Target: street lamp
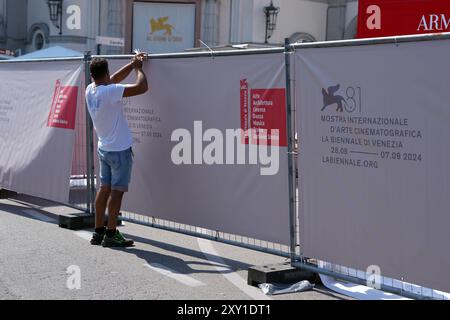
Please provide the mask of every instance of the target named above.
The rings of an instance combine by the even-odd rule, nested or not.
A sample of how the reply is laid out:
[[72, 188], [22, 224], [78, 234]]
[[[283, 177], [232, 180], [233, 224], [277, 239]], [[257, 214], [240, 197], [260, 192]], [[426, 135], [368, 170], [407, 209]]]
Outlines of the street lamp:
[[268, 43], [268, 39], [270, 39], [272, 35], [274, 30], [276, 29], [277, 17], [280, 10], [280, 8], [273, 5], [273, 1], [271, 0], [270, 5], [263, 8], [266, 18], [266, 26], [265, 39], [265, 43]]
[[63, 0], [47, 0], [47, 2], [49, 9], [50, 15], [50, 19], [54, 25], [58, 28], [59, 28], [59, 35], [62, 35], [62, 8]]

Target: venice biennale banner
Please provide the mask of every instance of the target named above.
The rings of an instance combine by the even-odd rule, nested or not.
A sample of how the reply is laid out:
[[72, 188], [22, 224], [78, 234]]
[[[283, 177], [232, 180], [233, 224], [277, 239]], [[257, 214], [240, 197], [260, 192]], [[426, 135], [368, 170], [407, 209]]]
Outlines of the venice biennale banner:
[[72, 160], [74, 135], [77, 107], [81, 100], [83, 92], [80, 87], [82, 68], [81, 62], [26, 62], [2, 64], [0, 68], [0, 138], [0, 187], [11, 190], [60, 202], [67, 202], [69, 195], [69, 183]]
[[[126, 210], [171, 221], [284, 244], [289, 242], [288, 180], [287, 160], [285, 66], [283, 53], [234, 56], [163, 59], [151, 59], [145, 66], [150, 88], [146, 95], [124, 100], [124, 107], [134, 138], [134, 166], [130, 191], [124, 198]], [[116, 69], [129, 61], [114, 61], [111, 69]], [[133, 82], [131, 76], [126, 82]]]
[[447, 251], [450, 240], [450, 96], [449, 83], [450, 65], [444, 62], [450, 55], [450, 41], [442, 41], [373, 45], [333, 48], [316, 48], [297, 50], [296, 55], [296, 100], [299, 111], [297, 117], [300, 141], [300, 231], [302, 253], [307, 256], [363, 270], [371, 266], [378, 266], [382, 275], [450, 292], [450, 256]]

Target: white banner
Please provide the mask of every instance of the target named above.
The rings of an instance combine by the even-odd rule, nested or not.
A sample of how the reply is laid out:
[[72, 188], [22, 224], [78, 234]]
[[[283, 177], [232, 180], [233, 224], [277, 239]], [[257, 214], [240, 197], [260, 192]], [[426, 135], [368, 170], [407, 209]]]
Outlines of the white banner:
[[306, 256], [364, 270], [371, 266], [373, 270], [381, 270], [381, 275], [450, 292], [450, 257], [448, 253], [450, 217], [450, 93], [448, 79], [450, 65], [445, 62], [450, 54], [450, 41], [442, 41], [331, 48], [315, 48], [299, 50], [295, 54], [296, 76], [296, 98], [299, 111], [297, 117], [300, 141], [300, 231], [302, 253]]
[[[130, 192], [124, 197], [126, 210], [171, 221], [284, 244], [289, 243], [289, 228], [286, 132], [285, 74], [284, 55], [280, 53], [242, 56], [150, 60], [145, 70], [148, 76], [150, 90], [146, 95], [126, 100], [124, 106], [135, 140], [134, 148], [135, 158]], [[229, 135], [242, 128], [246, 130], [253, 129], [279, 129], [280, 146], [268, 147], [266, 141], [256, 145], [254, 139]], [[116, 69], [129, 61], [114, 61], [112, 69]], [[271, 140], [277, 135], [272, 132]]]
[[0, 64], [0, 76], [2, 80], [0, 84], [0, 187], [18, 192], [66, 203], [69, 196], [69, 183], [72, 160], [76, 112], [77, 106], [81, 100], [84, 91], [80, 87], [80, 77], [82, 73], [82, 62], [32, 62], [34, 63]]

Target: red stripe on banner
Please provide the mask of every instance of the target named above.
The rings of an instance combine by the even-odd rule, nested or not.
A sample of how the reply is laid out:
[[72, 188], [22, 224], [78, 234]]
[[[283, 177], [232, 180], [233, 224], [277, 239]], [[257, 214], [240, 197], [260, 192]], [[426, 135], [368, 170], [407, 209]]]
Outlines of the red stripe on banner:
[[60, 82], [59, 78], [56, 82], [55, 87], [54, 93], [52, 101], [51, 108], [48, 119], [47, 126], [50, 127], [52, 119], [53, 119], [56, 108], [57, 102], [57, 98], [59, 97], [61, 85]]
[[248, 114], [249, 116], [248, 103], [248, 98], [249, 86], [247, 80], [248, 79], [244, 79], [240, 81], [240, 98], [241, 120], [241, 128], [244, 132], [244, 134], [242, 138], [242, 143], [248, 144], [249, 142], [248, 132], [249, 126], [249, 121]]

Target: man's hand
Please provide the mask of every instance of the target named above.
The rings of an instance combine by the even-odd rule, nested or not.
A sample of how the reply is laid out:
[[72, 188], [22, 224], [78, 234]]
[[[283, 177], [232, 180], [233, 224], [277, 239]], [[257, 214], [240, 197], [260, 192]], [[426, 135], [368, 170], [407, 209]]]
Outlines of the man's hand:
[[123, 97], [129, 97], [139, 95], [144, 93], [148, 91], [148, 85], [147, 80], [145, 74], [142, 69], [144, 60], [148, 57], [146, 53], [137, 52], [135, 56], [134, 56], [132, 60], [131, 65], [135, 70], [137, 79], [135, 85], [126, 85], [124, 92]]
[[132, 58], [132, 62], [133, 68], [138, 69], [142, 69], [144, 60], [146, 60], [146, 53], [137, 53], [133, 59]]

